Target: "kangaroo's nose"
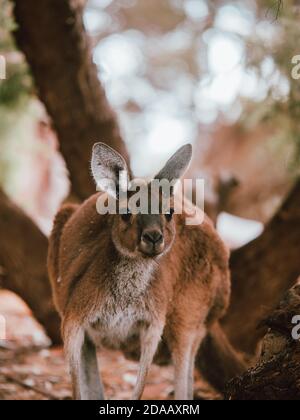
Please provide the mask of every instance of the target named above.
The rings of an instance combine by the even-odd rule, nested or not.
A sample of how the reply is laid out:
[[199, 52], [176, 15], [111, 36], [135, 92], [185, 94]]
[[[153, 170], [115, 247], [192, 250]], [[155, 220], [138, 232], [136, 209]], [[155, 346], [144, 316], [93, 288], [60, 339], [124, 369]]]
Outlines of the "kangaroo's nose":
[[155, 230], [153, 231], [148, 231], [144, 232], [142, 236], [142, 240], [146, 242], [146, 243], [150, 243], [155, 245], [162, 242], [163, 240], [163, 236], [161, 232], [162, 231]]

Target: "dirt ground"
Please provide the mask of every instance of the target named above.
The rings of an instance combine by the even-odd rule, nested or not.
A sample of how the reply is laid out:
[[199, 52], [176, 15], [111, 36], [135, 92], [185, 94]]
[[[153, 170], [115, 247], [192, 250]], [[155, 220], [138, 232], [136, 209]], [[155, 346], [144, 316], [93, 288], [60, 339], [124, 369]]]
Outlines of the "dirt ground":
[[[0, 291], [0, 315], [6, 319], [6, 339], [0, 342], [0, 400], [62, 400], [71, 398], [70, 384], [66, 365], [64, 360], [62, 348], [51, 348], [50, 343], [42, 329], [33, 319], [30, 312], [21, 300], [11, 293], [4, 291]], [[126, 360], [121, 353], [103, 350], [99, 355], [99, 362], [106, 391], [106, 397], [110, 399], [123, 400], [130, 399], [137, 372], [137, 363]], [[173, 386], [172, 381], [173, 372], [171, 367], [163, 367], [153, 366], [149, 376], [143, 399], [152, 400], [172, 399]], [[196, 387], [197, 394], [206, 399], [214, 399], [219, 398], [208, 386], [197, 378]]]

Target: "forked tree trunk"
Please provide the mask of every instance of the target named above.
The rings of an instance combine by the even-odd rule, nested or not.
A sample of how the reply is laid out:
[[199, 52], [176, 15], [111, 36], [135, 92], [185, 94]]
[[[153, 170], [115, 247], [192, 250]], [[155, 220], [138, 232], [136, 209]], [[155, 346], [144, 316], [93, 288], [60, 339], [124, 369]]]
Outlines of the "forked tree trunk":
[[[28, 0], [15, 0], [15, 15], [18, 26], [16, 38], [30, 65], [40, 97], [52, 118], [58, 134], [61, 149], [70, 173], [73, 193], [80, 199], [84, 199], [96, 191], [89, 170], [92, 145], [97, 141], [106, 142], [128, 158], [125, 146], [121, 138], [116, 118], [108, 103], [103, 89], [98, 79], [96, 67], [93, 63], [91, 50], [83, 24], [82, 10], [85, 2], [78, 0], [42, 0], [38, 1]], [[2, 192], [0, 196], [0, 260], [6, 274], [1, 276], [2, 286], [17, 293], [31, 308], [34, 315], [45, 328], [50, 338], [56, 343], [60, 341], [60, 323], [52, 303], [50, 287], [47, 274], [46, 260], [48, 243], [46, 238], [29, 218], [8, 199]]]
[[[119, 131], [115, 116], [108, 104], [103, 90], [98, 81], [96, 68], [92, 62], [91, 51], [82, 21], [83, 2], [79, 0], [15, 0], [15, 14], [18, 25], [16, 36], [19, 46], [24, 52], [31, 67], [40, 96], [53, 120], [59, 139], [62, 151], [69, 169], [74, 192], [81, 200], [95, 191], [88, 170], [92, 144], [96, 141], [106, 141], [126, 156], [126, 152]], [[264, 333], [264, 329], [257, 331], [257, 325], [278, 303], [285, 291], [289, 289], [299, 274], [300, 228], [300, 183], [298, 182], [288, 199], [260, 238], [233, 254], [232, 260], [233, 290], [232, 304], [224, 323], [224, 329], [235, 348], [231, 347], [225, 335], [217, 327], [207, 339], [204, 346], [201, 360], [212, 371], [205, 373], [220, 386], [245, 367], [237, 355], [235, 349], [253, 353], [260, 339]], [[49, 320], [54, 316], [51, 304], [49, 286], [45, 268], [47, 241], [32, 223], [25, 222], [23, 214], [3, 198], [0, 203], [6, 221], [1, 228], [0, 257], [7, 274], [4, 280], [6, 287], [17, 292], [30, 306], [39, 320], [48, 327], [53, 324]], [[28, 246], [30, 239], [35, 245], [36, 252], [31, 252], [33, 248]], [[19, 229], [15, 230], [15, 217], [20, 223]], [[6, 242], [10, 234], [13, 240]]]
[[231, 261], [232, 277], [232, 303], [223, 325], [225, 331], [234, 347], [244, 352], [252, 354], [256, 351], [257, 345], [266, 332], [265, 327], [258, 328], [261, 321], [270, 315], [285, 294], [296, 282], [300, 274], [299, 258], [300, 254], [300, 179], [295, 185], [285, 202], [259, 238], [237, 251], [233, 253]]
[[40, 98], [45, 105], [58, 134], [61, 151], [66, 161], [70, 174], [73, 193], [80, 199], [84, 199], [96, 191], [89, 172], [92, 146], [96, 142], [101, 141], [107, 143], [128, 159], [127, 152], [120, 134], [119, 127], [114, 113], [108, 103], [104, 90], [99, 82], [97, 69], [93, 61], [90, 43], [83, 24], [83, 9], [86, 2], [81, 0], [14, 0], [15, 7], [14, 12], [18, 28], [14, 34], [20, 49], [24, 52], [33, 74]]
[[[245, 359], [249, 363], [255, 362], [256, 351], [267, 330], [266, 326], [261, 322], [271, 314], [287, 291], [296, 283], [300, 273], [299, 259], [300, 251], [300, 181], [298, 181], [277, 213], [266, 228], [262, 235], [253, 242], [234, 252], [231, 259], [232, 281], [232, 301], [227, 315], [222, 323], [222, 331], [218, 334], [214, 331], [207, 337], [197, 359], [197, 366], [204, 373], [206, 378], [218, 389], [224, 389], [225, 385], [234, 375], [238, 375], [246, 368]], [[243, 352], [246, 357], [242, 357]]]
[[59, 317], [53, 305], [49, 281], [47, 273], [46, 260], [48, 244], [48, 240], [40, 231], [27, 215], [9, 200], [9, 199], [0, 189], [0, 248], [1, 286], [16, 293], [27, 303], [36, 319], [44, 326], [48, 335], [55, 344], [61, 342]]
[[265, 327], [270, 329], [263, 341], [263, 348], [262, 355], [257, 366], [246, 373], [242, 376], [231, 381], [227, 389], [227, 398], [234, 400], [300, 400], [300, 340], [296, 341], [292, 336], [292, 330], [295, 326], [292, 322], [293, 316], [300, 316], [300, 286], [298, 286], [289, 291], [277, 310], [271, 315], [265, 323]]

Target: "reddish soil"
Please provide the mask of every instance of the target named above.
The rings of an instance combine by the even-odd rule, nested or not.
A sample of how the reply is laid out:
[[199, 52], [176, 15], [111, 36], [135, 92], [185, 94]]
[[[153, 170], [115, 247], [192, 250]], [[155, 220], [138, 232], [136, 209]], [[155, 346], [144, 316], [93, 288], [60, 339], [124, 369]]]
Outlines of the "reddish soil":
[[[0, 400], [29, 400], [70, 399], [71, 395], [69, 379], [62, 348], [51, 348], [49, 342], [42, 329], [33, 319], [30, 312], [21, 300], [11, 293], [4, 291], [0, 291], [0, 315], [6, 319], [6, 340], [0, 340]], [[120, 352], [100, 351], [99, 358], [107, 399], [119, 399], [123, 400], [130, 399], [137, 372], [137, 363], [126, 360]], [[155, 400], [172, 399], [172, 368], [153, 366], [150, 373], [143, 399]], [[204, 384], [198, 380], [196, 388], [201, 395], [209, 399], [217, 398], [215, 394]]]

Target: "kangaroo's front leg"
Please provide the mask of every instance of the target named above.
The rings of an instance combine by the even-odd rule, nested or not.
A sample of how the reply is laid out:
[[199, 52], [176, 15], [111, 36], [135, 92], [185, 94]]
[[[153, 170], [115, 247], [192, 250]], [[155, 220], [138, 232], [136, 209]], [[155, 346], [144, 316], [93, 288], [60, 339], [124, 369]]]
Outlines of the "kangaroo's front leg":
[[175, 400], [188, 400], [193, 399], [194, 377], [194, 369], [196, 353], [205, 335], [205, 328], [201, 329], [201, 331], [189, 331], [187, 327], [180, 333], [178, 333], [173, 342], [171, 350], [175, 371]]
[[76, 400], [104, 400], [104, 394], [103, 387], [98, 368], [96, 349], [92, 342], [85, 333], [83, 329], [75, 329], [69, 331], [65, 336], [65, 351], [69, 362], [73, 391], [73, 398]]
[[178, 334], [172, 348], [172, 354], [175, 371], [175, 400], [193, 400], [194, 376], [194, 372], [195, 358], [199, 347], [205, 336], [206, 332], [205, 328], [203, 328], [199, 331], [188, 331], [188, 329], [182, 334]]
[[192, 347], [190, 358], [189, 374], [188, 393], [188, 399], [193, 401], [194, 397], [194, 378], [195, 362], [197, 354], [198, 351], [207, 333], [206, 329], [202, 328], [198, 333], [195, 338]]
[[133, 394], [133, 400], [137, 400], [141, 399], [145, 386], [148, 373], [159, 344], [163, 331], [163, 325], [159, 324], [154, 326], [152, 325], [142, 331], [141, 336], [141, 356], [140, 360], [139, 371], [136, 385]]

